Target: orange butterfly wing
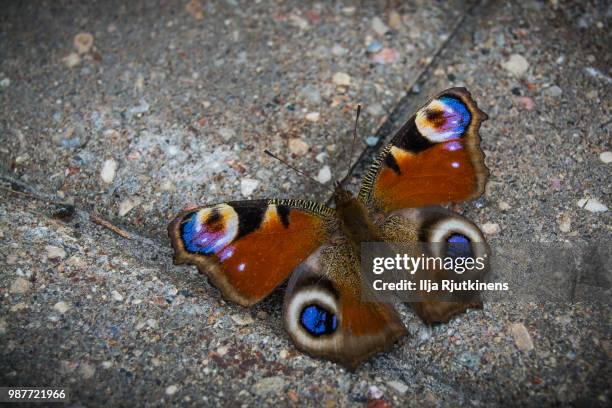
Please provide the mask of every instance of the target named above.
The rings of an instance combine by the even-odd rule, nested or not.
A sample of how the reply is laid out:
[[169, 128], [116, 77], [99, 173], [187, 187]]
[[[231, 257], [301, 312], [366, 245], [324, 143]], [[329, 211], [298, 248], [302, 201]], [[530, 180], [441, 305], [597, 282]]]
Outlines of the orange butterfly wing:
[[298, 265], [326, 240], [334, 222], [333, 210], [319, 204], [295, 200], [257, 200], [227, 203], [194, 209], [180, 214], [173, 220], [168, 229], [174, 251], [174, 264], [195, 264], [201, 273], [205, 273], [227, 299], [246, 306], [253, 304], [264, 298], [287, 278]]
[[361, 200], [384, 212], [392, 211], [398, 209], [461, 201], [479, 196], [483, 193], [488, 171], [484, 164], [484, 157], [480, 148], [480, 137], [478, 133], [481, 124], [488, 116], [479, 109], [465, 88], [452, 88], [437, 95], [415, 114], [398, 132], [391, 142], [380, 154], [364, 179], [359, 195]]

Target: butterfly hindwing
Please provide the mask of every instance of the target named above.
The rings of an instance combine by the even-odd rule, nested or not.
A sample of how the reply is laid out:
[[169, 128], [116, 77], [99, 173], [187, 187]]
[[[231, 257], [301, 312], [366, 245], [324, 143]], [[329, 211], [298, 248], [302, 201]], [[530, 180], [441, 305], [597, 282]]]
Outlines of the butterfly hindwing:
[[201, 273], [205, 273], [227, 299], [243, 305], [251, 305], [264, 298], [290, 275], [294, 268], [325, 241], [334, 222], [333, 210], [320, 204], [296, 200], [254, 200], [219, 204], [190, 210], [179, 214], [167, 228], [174, 251], [174, 264], [195, 264]]
[[399, 316], [390, 303], [368, 302], [363, 299], [361, 276], [351, 248], [346, 241], [323, 245], [300, 265], [290, 279], [284, 300], [284, 318], [287, 331], [298, 348], [316, 357], [321, 357], [337, 362], [350, 369], [355, 369], [359, 364], [378, 352], [387, 351], [396, 341], [407, 333]]
[[[411, 256], [434, 257], [441, 259], [463, 257], [480, 258], [483, 263], [483, 269], [475, 268], [468, 271], [456, 271], [444, 269], [434, 264], [429, 270], [420, 269], [411, 277], [417, 281], [424, 280], [441, 284], [442, 280], [449, 279], [456, 281], [465, 280], [483, 281], [486, 276], [489, 266], [490, 249], [481, 231], [474, 223], [458, 214], [440, 207], [427, 207], [416, 209], [404, 209], [391, 212], [379, 225], [386, 242], [404, 244], [404, 248], [415, 251]], [[482, 308], [478, 292], [466, 291], [454, 291], [451, 295], [441, 290], [429, 293], [425, 291], [419, 292], [420, 301], [409, 302], [414, 311], [428, 324], [446, 322], [455, 315], [463, 312], [469, 308]]]
[[378, 211], [387, 212], [402, 208], [412, 208], [430, 205], [461, 201], [479, 196], [483, 192], [488, 172], [484, 164], [484, 158], [479, 146], [480, 142], [479, 129], [482, 122], [487, 119], [487, 115], [479, 109], [465, 88], [451, 88], [437, 95], [411, 117], [379, 155], [371, 169], [364, 178], [359, 194], [360, 199]]

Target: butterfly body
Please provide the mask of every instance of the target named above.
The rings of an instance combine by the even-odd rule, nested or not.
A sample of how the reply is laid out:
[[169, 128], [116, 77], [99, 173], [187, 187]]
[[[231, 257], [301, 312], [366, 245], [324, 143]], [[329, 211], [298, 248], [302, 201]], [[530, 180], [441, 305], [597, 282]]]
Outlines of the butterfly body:
[[[403, 126], [387, 147], [382, 150], [364, 179], [357, 198], [337, 184], [333, 197], [336, 208], [301, 200], [279, 199], [230, 202], [197, 208], [179, 214], [167, 228], [175, 253], [174, 262], [196, 265], [228, 299], [245, 306], [258, 302], [289, 278], [283, 308], [284, 327], [297, 347], [314, 356], [326, 358], [353, 369], [376, 353], [387, 350], [408, 331], [391, 303], [372, 301], [360, 269], [361, 243], [384, 242], [390, 247], [395, 244], [441, 243], [430, 250], [439, 256], [449, 249], [448, 243], [464, 242], [474, 256], [488, 252], [484, 237], [476, 225], [460, 215], [433, 205], [475, 198], [483, 192], [487, 174], [479, 144], [478, 129], [486, 117], [464, 88], [451, 88], [434, 97]], [[423, 301], [411, 303], [412, 308], [426, 323], [443, 322], [470, 307], [480, 307], [477, 297], [444, 303], [424, 295]], [[416, 275], [433, 281], [441, 279], [450, 272], [444, 269], [429, 271], [419, 270]]]

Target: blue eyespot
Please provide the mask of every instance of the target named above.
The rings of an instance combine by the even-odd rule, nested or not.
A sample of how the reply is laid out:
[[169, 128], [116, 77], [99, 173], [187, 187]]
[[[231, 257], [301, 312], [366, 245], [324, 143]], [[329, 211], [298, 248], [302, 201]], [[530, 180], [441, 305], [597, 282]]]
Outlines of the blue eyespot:
[[472, 257], [472, 250], [469, 238], [462, 234], [458, 233], [452, 233], [447, 239], [446, 256], [455, 258], [458, 257]]
[[317, 305], [309, 305], [303, 309], [300, 318], [301, 325], [313, 336], [319, 336], [325, 334], [332, 334], [337, 328], [337, 320], [336, 315]]

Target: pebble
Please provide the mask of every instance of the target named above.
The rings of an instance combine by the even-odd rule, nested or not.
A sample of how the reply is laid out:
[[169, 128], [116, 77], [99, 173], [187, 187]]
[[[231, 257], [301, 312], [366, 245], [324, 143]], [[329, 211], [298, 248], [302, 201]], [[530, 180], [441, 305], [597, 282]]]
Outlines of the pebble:
[[197, 20], [200, 21], [204, 19], [204, 10], [202, 5], [200, 1], [198, 0], [190, 0], [185, 6], [185, 10], [193, 17]]
[[555, 97], [560, 97], [562, 94], [562, 90], [559, 86], [554, 85], [544, 89], [543, 94], [550, 97], [557, 98]]
[[330, 181], [331, 179], [331, 170], [329, 166], [325, 164], [319, 171], [317, 176], [317, 180], [321, 183], [324, 184]]
[[270, 377], [264, 378], [254, 384], [253, 389], [254, 393], [259, 396], [263, 396], [269, 394], [278, 394], [282, 391], [285, 386], [285, 381], [282, 377], [278, 376], [274, 376]]
[[318, 154], [317, 154], [316, 158], [315, 156], [316, 161], [320, 163], [324, 163], [327, 157], [328, 156], [326, 152], [322, 152]]
[[4, 88], [10, 86], [10, 79], [8, 78], [3, 78], [0, 82], [0, 86]]
[[571, 218], [568, 214], [563, 214], [559, 220], [559, 227], [560, 231], [567, 233], [571, 230]]
[[399, 52], [391, 48], [384, 48], [379, 52], [372, 56], [372, 60], [376, 63], [381, 64], [387, 64], [395, 62], [399, 60], [400, 56]]
[[150, 108], [150, 105], [143, 99], [141, 100], [140, 100], [139, 104], [134, 106], [129, 109], [128, 110], [128, 114], [130, 117], [134, 115], [142, 114], [148, 112]]
[[306, 119], [311, 122], [318, 122], [320, 117], [320, 113], [318, 112], [310, 112], [305, 115]]
[[289, 149], [291, 153], [296, 155], [299, 156], [305, 155], [308, 151], [309, 149], [309, 145], [301, 139], [299, 138], [293, 138], [289, 140]]
[[511, 74], [517, 77], [523, 76], [527, 71], [529, 67], [529, 63], [522, 55], [518, 54], [512, 54], [506, 62], [502, 63], [502, 67], [508, 71]]
[[287, 349], [282, 349], [279, 353], [279, 357], [282, 359], [286, 359], [288, 357], [289, 353]]
[[220, 128], [218, 132], [221, 137], [224, 141], [228, 141], [229, 140], [235, 136], [235, 132], [233, 129], [224, 127], [222, 128]]
[[375, 33], [376, 32], [378, 35], [382, 36], [388, 32], [389, 31], [389, 27], [378, 17], [374, 17], [371, 23], [371, 27]]
[[400, 381], [396, 381], [394, 380], [387, 383], [388, 386], [396, 391], [400, 394], [405, 394], [408, 390], [409, 387], [404, 383]]
[[134, 208], [140, 204], [140, 200], [136, 199], [126, 199], [119, 204], [119, 206], [118, 215], [122, 217], [126, 215]]
[[79, 55], [80, 54], [84, 54], [89, 52], [93, 45], [94, 39], [93, 35], [89, 33], [85, 32], [81, 32], [75, 36], [73, 40], [73, 44]]
[[8, 254], [5, 261], [7, 265], [13, 265], [17, 263], [17, 259], [18, 259], [16, 254]]
[[241, 186], [240, 184], [241, 193], [243, 196], [248, 197], [256, 190], [259, 184], [258, 180], [247, 178], [245, 178], [241, 180]]
[[12, 312], [16, 312], [27, 309], [28, 307], [26, 303], [24, 302], [19, 302], [15, 304], [9, 309]]
[[494, 235], [499, 233], [501, 229], [500, 228], [499, 224], [495, 223], [488, 222], [482, 225], [482, 230], [485, 234], [490, 235]]
[[367, 46], [367, 52], [371, 53], [375, 53], [379, 52], [382, 48], [382, 44], [378, 41], [376, 40], [372, 40]]
[[50, 259], [62, 259], [66, 257], [66, 253], [64, 249], [60, 247], [50, 245], [46, 245], [45, 249], [47, 253], [47, 257]]
[[22, 294], [29, 290], [31, 283], [27, 280], [23, 278], [19, 277], [12, 283], [9, 289], [9, 292], [15, 294]]
[[71, 68], [72, 68], [80, 64], [81, 60], [79, 54], [75, 53], [71, 53], [62, 59], [62, 60], [66, 67]]
[[70, 306], [66, 303], [62, 301], [58, 301], [52, 308], [62, 314], [65, 314], [70, 308]]
[[389, 16], [388, 23], [391, 28], [396, 30], [400, 28], [402, 24], [402, 20], [400, 15], [397, 11], [393, 10], [389, 13]]
[[88, 379], [92, 378], [95, 374], [96, 369], [93, 365], [86, 363], [80, 364], [79, 371], [83, 379]]
[[586, 199], [582, 199], [578, 200], [577, 205], [581, 208], [593, 213], [600, 212], [604, 212], [608, 211], [608, 207], [597, 199], [593, 198]]
[[223, 346], [222, 346], [216, 349], [216, 353], [222, 356], [226, 355], [229, 351], [229, 346], [225, 346], [227, 345]]
[[165, 391], [166, 395], [168, 395], [170, 396], [175, 394], [178, 390], [178, 386], [176, 385], [171, 385], [167, 387], [166, 387]]
[[373, 385], [368, 388], [367, 397], [372, 400], [381, 399], [383, 396], [383, 392], [375, 385]]
[[498, 204], [499, 209], [505, 211], [505, 210], [509, 210], [511, 208], [510, 204], [504, 201], [500, 201]]
[[108, 184], [113, 182], [116, 172], [118, 166], [117, 162], [113, 159], [107, 159], [103, 164], [102, 170], [101, 170], [100, 174], [101, 180]]
[[342, 72], [337, 72], [333, 75], [332, 80], [335, 85], [342, 86], [349, 86], [351, 81], [351, 77], [347, 74]]
[[122, 294], [115, 290], [111, 292], [111, 294], [113, 299], [118, 302], [122, 302], [124, 298]]
[[607, 151], [599, 154], [599, 159], [604, 163], [608, 164], [612, 162], [612, 152], [608, 151]]
[[342, 56], [347, 54], [348, 52], [348, 50], [340, 45], [335, 43], [331, 50], [332, 54], [338, 56]]
[[371, 147], [372, 147], [376, 146], [380, 139], [379, 137], [374, 136], [370, 136], [366, 138], [366, 144]]
[[230, 316], [233, 321], [238, 325], [249, 325], [253, 323], [254, 323], [254, 319], [248, 314], [234, 314]]
[[521, 323], [512, 323], [509, 328], [512, 335], [514, 339], [516, 346], [521, 350], [525, 351], [529, 351], [534, 349], [534, 345], [532, 341], [531, 337], [525, 326]]
[[110, 369], [112, 366], [112, 361], [105, 361], [101, 363], [102, 367], [105, 369]]
[[522, 97], [517, 97], [516, 100], [522, 107], [528, 110], [532, 110], [535, 106], [534, 100], [530, 98], [525, 96], [520, 96]]

